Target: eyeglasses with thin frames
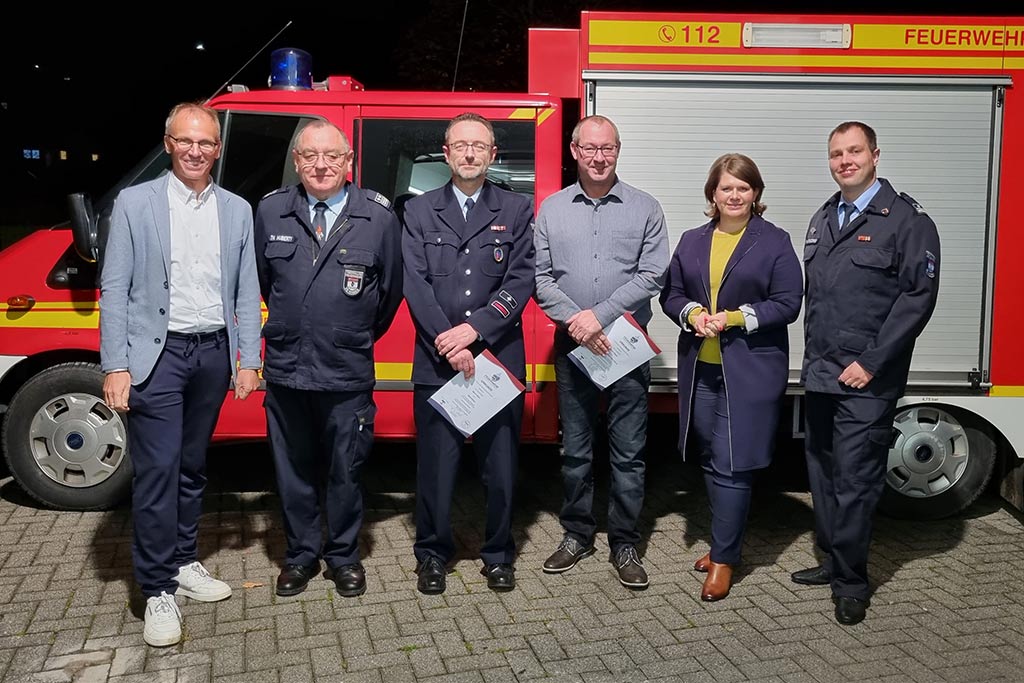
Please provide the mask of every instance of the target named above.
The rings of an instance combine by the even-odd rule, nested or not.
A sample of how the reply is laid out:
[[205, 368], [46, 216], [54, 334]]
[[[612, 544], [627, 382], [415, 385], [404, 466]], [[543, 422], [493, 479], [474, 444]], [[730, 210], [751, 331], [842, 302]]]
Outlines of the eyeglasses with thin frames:
[[304, 166], [313, 166], [322, 157], [326, 165], [333, 166], [339, 166], [344, 162], [349, 153], [347, 152], [330, 151], [326, 152], [317, 152], [309, 150], [297, 153]]
[[465, 152], [468, 148], [472, 148], [476, 153], [481, 154], [486, 152], [493, 148], [494, 145], [480, 141], [475, 141], [471, 142], [467, 141], [454, 141], [446, 145], [450, 151], [461, 153]]
[[616, 145], [596, 146], [573, 144], [583, 157], [588, 158], [595, 157], [599, 151], [607, 158], [615, 158], [620, 148]]
[[169, 134], [165, 136], [172, 141], [177, 149], [181, 151], [190, 151], [193, 145], [197, 145], [202, 153], [211, 153], [219, 147], [220, 143], [219, 141], [204, 140], [196, 141], [186, 138], [178, 138]]

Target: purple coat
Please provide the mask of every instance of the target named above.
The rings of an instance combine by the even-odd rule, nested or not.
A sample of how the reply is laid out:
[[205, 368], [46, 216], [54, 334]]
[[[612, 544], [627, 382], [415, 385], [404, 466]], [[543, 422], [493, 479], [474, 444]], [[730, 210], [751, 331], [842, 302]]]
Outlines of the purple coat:
[[[801, 268], [788, 234], [759, 216], [753, 214], [727, 265], [717, 298], [718, 310], [737, 310], [745, 304], [751, 306], [757, 319], [757, 329], [748, 334], [743, 328], [730, 328], [720, 335], [729, 417], [732, 471], [742, 471], [762, 468], [770, 465], [779, 413], [789, 376], [789, 349], [787, 325], [795, 321], [800, 311], [803, 279]], [[715, 220], [683, 234], [673, 255], [660, 302], [665, 313], [682, 328], [678, 342], [678, 388], [680, 415], [680, 451], [684, 452], [690, 424], [695, 368], [702, 339], [680, 323], [680, 315], [689, 303], [697, 302], [710, 310], [710, 253]]]

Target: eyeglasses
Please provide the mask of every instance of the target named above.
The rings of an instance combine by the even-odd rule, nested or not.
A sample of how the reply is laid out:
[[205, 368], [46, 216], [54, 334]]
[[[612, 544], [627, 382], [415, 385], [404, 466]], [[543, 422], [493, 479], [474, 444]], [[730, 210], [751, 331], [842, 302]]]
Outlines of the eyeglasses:
[[194, 145], [198, 145], [201, 152], [206, 153], [211, 153], [220, 145], [219, 141], [204, 140], [196, 141], [186, 138], [178, 138], [169, 134], [165, 136], [172, 141], [178, 150], [183, 151], [189, 151]]
[[617, 156], [619, 149], [617, 145], [607, 145], [598, 147], [587, 145], [582, 146], [575, 143], [573, 143], [584, 158], [593, 158], [599, 151], [607, 158], [613, 158]]
[[328, 151], [329, 152], [302, 151], [297, 153], [305, 166], [313, 165], [322, 157], [326, 165], [333, 166], [337, 166], [342, 164], [348, 156], [349, 152]]
[[477, 141], [473, 142], [463, 141], [456, 141], [447, 144], [448, 149], [457, 153], [462, 153], [471, 147], [476, 153], [483, 153], [493, 148], [493, 144]]

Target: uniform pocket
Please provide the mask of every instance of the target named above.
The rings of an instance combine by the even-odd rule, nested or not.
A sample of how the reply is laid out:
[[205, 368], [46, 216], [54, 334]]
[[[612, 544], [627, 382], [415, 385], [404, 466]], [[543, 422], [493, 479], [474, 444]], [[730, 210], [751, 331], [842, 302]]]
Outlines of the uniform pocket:
[[266, 243], [264, 250], [264, 256], [268, 259], [290, 259], [294, 254], [297, 246], [295, 241], [286, 242], [284, 241], [272, 241]]
[[350, 460], [350, 473], [355, 477], [368, 458], [373, 444], [375, 418], [377, 409], [371, 398], [367, 406], [354, 412], [351, 459]]
[[452, 274], [455, 270], [458, 247], [453, 234], [446, 232], [427, 232], [424, 237], [424, 250], [428, 273], [433, 276], [444, 276]]
[[503, 277], [507, 271], [508, 263], [512, 253], [513, 242], [496, 237], [481, 239], [477, 244], [481, 272], [492, 277]]
[[371, 284], [376, 279], [377, 265], [378, 261], [374, 252], [362, 249], [345, 248], [338, 252], [337, 260], [341, 266], [342, 276], [341, 288], [344, 294], [350, 297], [359, 297]]

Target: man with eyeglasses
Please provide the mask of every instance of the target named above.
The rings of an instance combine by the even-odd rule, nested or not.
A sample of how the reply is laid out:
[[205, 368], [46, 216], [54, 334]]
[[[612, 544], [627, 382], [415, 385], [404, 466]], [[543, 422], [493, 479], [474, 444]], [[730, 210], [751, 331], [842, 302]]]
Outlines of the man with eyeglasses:
[[[277, 596], [293, 596], [303, 592], [323, 561], [339, 595], [352, 598], [366, 592], [366, 578], [357, 543], [364, 514], [359, 476], [372, 446], [376, 408], [372, 394], [375, 381], [373, 345], [390, 327], [401, 301], [401, 229], [388, 200], [375, 191], [358, 188], [347, 180], [354, 156], [346, 135], [332, 123], [318, 119], [306, 125], [297, 135], [292, 156], [301, 183], [275, 191], [262, 199], [256, 211], [255, 240], [260, 289], [269, 313], [264, 329], [267, 430], [276, 472], [286, 539], [284, 566], [275, 583]], [[327, 538], [321, 535], [321, 517], [326, 517]]]
[[229, 585], [214, 578], [197, 559], [197, 531], [205, 483], [206, 450], [233, 374], [236, 399], [245, 399], [258, 387], [260, 306], [253, 243], [252, 209], [246, 201], [214, 184], [209, 173], [220, 152], [220, 126], [216, 111], [197, 104], [185, 103], [173, 107], [165, 123], [164, 148], [171, 158], [171, 174], [121, 191], [115, 202], [102, 265], [100, 306], [101, 368], [105, 372], [104, 399], [112, 409], [129, 412], [127, 424], [132, 465], [133, 562], [136, 580], [146, 601], [143, 639], [151, 646], [169, 646], [181, 641], [181, 617], [175, 594], [210, 603], [230, 597]]
[[[459, 372], [470, 379], [475, 371], [474, 357], [488, 349], [519, 381], [525, 381], [525, 357], [521, 315], [533, 291], [534, 251], [532, 237], [533, 210], [528, 198], [499, 188], [487, 180], [487, 171], [497, 154], [491, 122], [476, 113], [464, 113], [451, 120], [445, 134], [444, 155], [451, 169], [451, 182], [407, 202], [404, 217], [405, 294], [417, 333], [413, 362], [414, 412], [417, 434], [416, 560], [419, 592], [438, 595], [446, 589], [446, 567], [456, 553], [450, 519], [452, 498], [464, 436], [427, 402], [431, 395]], [[473, 434], [473, 443], [486, 493], [485, 539], [480, 554], [488, 587], [498, 592], [514, 589], [515, 544], [510, 529], [524, 398], [522, 393]]]
[[573, 130], [570, 150], [578, 165], [579, 181], [544, 200], [536, 222], [536, 300], [555, 323], [555, 371], [563, 438], [563, 500], [560, 518], [564, 531], [563, 540], [542, 567], [546, 573], [563, 573], [595, 551], [596, 522], [593, 513], [593, 440], [603, 393], [607, 403], [607, 423], [611, 480], [607, 521], [610, 556], [621, 584], [634, 591], [648, 587], [649, 579], [635, 546], [641, 541], [637, 524], [644, 496], [645, 448], [650, 368], [646, 362], [602, 391], [568, 359], [568, 353], [579, 344], [602, 356], [611, 349], [603, 329], [626, 312], [645, 328], [652, 316], [650, 300], [661, 291], [670, 259], [664, 213], [656, 198], [621, 181], [615, 173], [621, 145], [617, 126], [608, 118], [596, 115], [583, 118]]

